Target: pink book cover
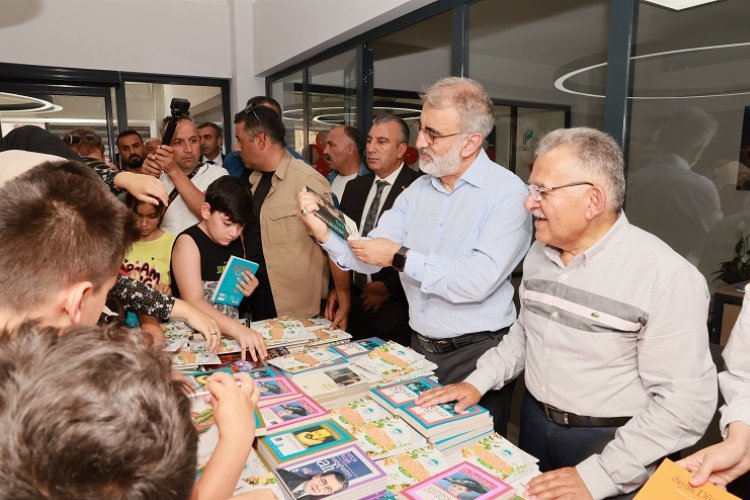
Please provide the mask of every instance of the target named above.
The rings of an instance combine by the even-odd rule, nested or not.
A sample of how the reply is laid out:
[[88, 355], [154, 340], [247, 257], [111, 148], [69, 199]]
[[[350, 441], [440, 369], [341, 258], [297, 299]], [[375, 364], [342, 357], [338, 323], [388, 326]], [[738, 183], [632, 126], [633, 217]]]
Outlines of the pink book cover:
[[270, 431], [279, 428], [283, 428], [292, 424], [295, 426], [303, 422], [310, 421], [314, 419], [319, 419], [329, 413], [308, 396], [305, 396], [294, 400], [271, 404], [258, 408], [269, 432]]
[[512, 487], [498, 478], [489, 475], [468, 462], [462, 462], [457, 465], [432, 477], [403, 490], [399, 493], [405, 498], [415, 500], [476, 500], [512, 498], [514, 492]]
[[285, 377], [268, 377], [264, 378], [259, 378], [255, 379], [256, 386], [260, 393], [258, 404], [260, 406], [265, 406], [275, 402], [286, 401], [290, 399], [295, 399], [303, 396], [302, 391], [289, 379]]

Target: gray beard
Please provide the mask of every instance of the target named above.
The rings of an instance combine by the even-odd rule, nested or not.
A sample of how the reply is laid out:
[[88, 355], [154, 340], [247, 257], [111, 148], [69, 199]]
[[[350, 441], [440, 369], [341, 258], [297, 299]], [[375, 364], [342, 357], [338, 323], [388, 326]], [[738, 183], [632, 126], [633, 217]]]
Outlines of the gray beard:
[[460, 143], [458, 143], [453, 147], [444, 156], [438, 157], [433, 155], [431, 161], [427, 161], [423, 160], [421, 154], [419, 158], [419, 167], [422, 172], [438, 178], [456, 173], [460, 168], [460, 160], [461, 160], [459, 151], [460, 147]]

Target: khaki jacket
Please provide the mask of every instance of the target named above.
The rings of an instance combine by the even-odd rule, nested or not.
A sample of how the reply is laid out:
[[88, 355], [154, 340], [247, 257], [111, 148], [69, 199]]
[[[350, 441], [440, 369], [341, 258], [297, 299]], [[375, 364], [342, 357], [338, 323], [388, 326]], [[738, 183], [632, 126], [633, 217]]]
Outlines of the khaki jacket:
[[[329, 193], [331, 189], [328, 181], [313, 168], [303, 162], [294, 158], [286, 151], [274, 174], [269, 192], [261, 207], [260, 218], [261, 240], [276, 311], [279, 316], [290, 316], [301, 319], [319, 315], [322, 293], [328, 286], [328, 260], [324, 252], [308, 233], [296, 214], [296, 195], [307, 185], [320, 194]], [[260, 171], [253, 171], [249, 179], [254, 191], [262, 175]]]

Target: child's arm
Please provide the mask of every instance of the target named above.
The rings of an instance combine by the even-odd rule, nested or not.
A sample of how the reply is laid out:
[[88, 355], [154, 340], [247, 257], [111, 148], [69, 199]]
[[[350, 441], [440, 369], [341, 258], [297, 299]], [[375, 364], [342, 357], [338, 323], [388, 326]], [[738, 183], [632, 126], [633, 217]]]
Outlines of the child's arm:
[[217, 445], [194, 488], [193, 498], [199, 500], [226, 499], [232, 496], [253, 444], [255, 429], [254, 409], [259, 397], [259, 392], [250, 376], [244, 372], [233, 375], [220, 372], [211, 374], [205, 387], [210, 393], [209, 398], [214, 410], [214, 420], [219, 432], [219, 439]]
[[158, 347], [160, 348], [164, 346], [165, 338], [159, 321], [155, 317], [146, 315], [138, 315], [141, 325], [141, 332], [144, 337], [150, 337], [150, 339], [144, 338], [144, 343], [147, 345]]
[[262, 359], [267, 356], [266, 347], [261, 335], [257, 332], [226, 316], [216, 309], [204, 298], [200, 272], [200, 253], [194, 241], [190, 237], [183, 235], [178, 237], [173, 248], [172, 261], [172, 266], [174, 277], [182, 298], [201, 312], [214, 319], [222, 332], [235, 338], [240, 344], [242, 348], [242, 359], [245, 359], [245, 350], [249, 352], [253, 360]]

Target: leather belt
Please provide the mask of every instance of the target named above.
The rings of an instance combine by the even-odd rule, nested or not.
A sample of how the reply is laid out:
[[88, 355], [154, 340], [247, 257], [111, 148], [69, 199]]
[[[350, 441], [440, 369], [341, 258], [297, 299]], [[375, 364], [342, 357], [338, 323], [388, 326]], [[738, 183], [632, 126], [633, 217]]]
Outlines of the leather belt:
[[624, 425], [629, 421], [631, 417], [597, 417], [583, 416], [563, 411], [557, 408], [539, 401], [529, 395], [543, 411], [546, 419], [549, 421], [562, 426], [571, 427], [620, 427]]
[[466, 334], [452, 338], [438, 339], [427, 337], [415, 331], [412, 332], [416, 335], [418, 341], [424, 350], [431, 353], [439, 354], [454, 351], [463, 347], [490, 339], [503, 335], [509, 331], [509, 326], [496, 331], [486, 331]]

